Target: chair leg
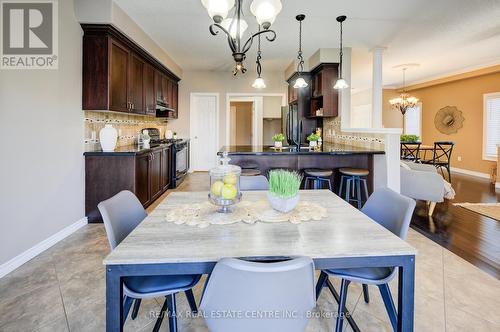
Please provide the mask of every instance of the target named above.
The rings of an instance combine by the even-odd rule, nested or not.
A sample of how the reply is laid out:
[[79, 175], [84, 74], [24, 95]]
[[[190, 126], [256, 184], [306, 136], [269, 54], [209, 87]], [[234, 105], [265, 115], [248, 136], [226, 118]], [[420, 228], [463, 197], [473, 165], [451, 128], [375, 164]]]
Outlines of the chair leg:
[[158, 332], [160, 328], [164, 318], [166, 314], [170, 315], [169, 314], [171, 313], [168, 313], [167, 314], [168, 306], [167, 300], [168, 296], [167, 297], [164, 302], [160, 311], [160, 313], [155, 324], [154, 329], [153, 327], [153, 332]]
[[190, 290], [186, 290], [185, 293], [186, 296], [192, 313], [196, 314], [198, 311], [198, 310], [195, 299], [192, 289], [188, 289]]
[[123, 302], [123, 317], [122, 326], [124, 325], [129, 313], [132, 303], [134, 299], [130, 297], [126, 296], [125, 295]]
[[365, 303], [369, 303], [369, 292], [368, 285], [364, 284], [362, 286], [363, 290], [363, 294]]
[[169, 321], [169, 331], [172, 332], [177, 332], [177, 319], [176, 314], [177, 316], [176, 307], [176, 303], [175, 294], [170, 294], [172, 295], [168, 295], [166, 301], [168, 305], [169, 317], [168, 315]]
[[342, 175], [340, 181], [339, 192], [338, 196], [342, 197], [342, 194], [343, 184], [345, 176]]
[[361, 209], [362, 205], [361, 198], [360, 178], [358, 177], [356, 177], [355, 180], [356, 184], [357, 198], [358, 202], [357, 203], [358, 209]]
[[[360, 332], [360, 330], [356, 323], [349, 312], [345, 306], [344, 309], [344, 313], [349, 324], [354, 332]], [[327, 285], [330, 291], [337, 302], [338, 303], [340, 303], [340, 297], [330, 280], [327, 277]]]
[[394, 331], [398, 330], [397, 329], [397, 313], [393, 300], [390, 289], [388, 285], [389, 284], [383, 284], [378, 286], [386, 308], [392, 326]]
[[368, 192], [366, 179], [362, 179], [364, 187], [365, 197], [365, 198], [367, 201], [369, 197], [369, 193]]
[[346, 180], [346, 188], [345, 199], [349, 204], [350, 200], [351, 182], [351, 180], [352, 179], [348, 178]]
[[327, 179], [328, 184], [329, 188], [329, 190], [333, 192], [332, 182], [331, 179]]
[[321, 271], [321, 272], [316, 285], [316, 300], [318, 299], [325, 284], [327, 280], [328, 276], [325, 272]]
[[344, 279], [343, 278], [341, 282], [340, 297], [339, 306], [337, 318], [336, 323], [336, 332], [342, 332], [343, 326], [343, 320], [346, 313], [345, 307], [346, 303], [347, 294], [348, 288], [350, 281]]
[[131, 317], [134, 321], [137, 317], [141, 302], [141, 299], [135, 299], [134, 304], [132, 311]]
[[450, 167], [448, 164], [446, 167], [448, 175], [448, 180], [451, 184], [451, 174]]
[[431, 216], [432, 218], [433, 213], [437, 203], [435, 202], [430, 202], [428, 212], [428, 216]]

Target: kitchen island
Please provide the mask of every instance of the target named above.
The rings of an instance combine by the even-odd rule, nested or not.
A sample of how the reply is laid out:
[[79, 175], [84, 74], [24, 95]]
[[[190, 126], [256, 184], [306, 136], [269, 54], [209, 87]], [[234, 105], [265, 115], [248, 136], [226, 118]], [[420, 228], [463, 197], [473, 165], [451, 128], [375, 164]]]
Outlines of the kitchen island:
[[340, 177], [338, 169], [344, 167], [361, 168], [369, 170], [370, 174], [367, 178], [369, 192], [371, 193], [373, 189], [373, 156], [379, 154], [385, 154], [383, 149], [353, 146], [353, 145], [325, 143], [318, 151], [305, 146], [298, 150], [294, 147], [285, 147], [282, 149], [278, 149], [268, 146], [225, 146], [217, 153], [221, 155], [226, 151], [231, 159], [230, 163], [241, 166], [243, 168], [258, 168], [265, 176], [271, 169], [287, 169], [302, 172], [304, 169], [311, 168], [332, 169], [333, 173], [332, 179], [334, 184], [334, 188], [338, 188], [340, 181]]

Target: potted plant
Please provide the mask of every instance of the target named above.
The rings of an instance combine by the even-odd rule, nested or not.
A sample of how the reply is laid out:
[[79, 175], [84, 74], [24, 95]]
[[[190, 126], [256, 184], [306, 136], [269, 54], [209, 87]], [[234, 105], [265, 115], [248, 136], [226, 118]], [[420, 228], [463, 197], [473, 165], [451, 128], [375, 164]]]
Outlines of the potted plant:
[[317, 145], [317, 143], [320, 138], [320, 136], [314, 133], [311, 133], [307, 138], [307, 139], [309, 142], [309, 146], [312, 147], [316, 147]]
[[404, 143], [415, 143], [420, 141], [420, 137], [417, 135], [406, 135], [404, 134], [400, 136], [400, 141]]
[[285, 213], [292, 211], [297, 205], [299, 201], [299, 191], [302, 178], [297, 172], [292, 172], [284, 170], [273, 170], [269, 172], [269, 190], [267, 194], [268, 199], [273, 209]]
[[286, 139], [285, 138], [284, 134], [280, 133], [279, 134], [275, 134], [272, 138], [272, 139], [274, 142], [274, 147], [277, 148], [282, 148], [283, 144], [282, 142]]

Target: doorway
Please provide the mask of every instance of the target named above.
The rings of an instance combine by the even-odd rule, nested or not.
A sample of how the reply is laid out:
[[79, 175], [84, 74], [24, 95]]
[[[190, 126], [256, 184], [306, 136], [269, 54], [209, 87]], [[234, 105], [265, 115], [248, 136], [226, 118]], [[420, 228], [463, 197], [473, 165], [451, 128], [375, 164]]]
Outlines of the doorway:
[[191, 142], [190, 147], [191, 171], [207, 171], [217, 165], [217, 155], [219, 144], [219, 93], [191, 93], [190, 100], [190, 134]]
[[254, 109], [254, 105], [253, 101], [246, 101], [242, 102], [230, 102], [230, 145], [252, 145], [253, 137], [253, 126], [252, 121]]

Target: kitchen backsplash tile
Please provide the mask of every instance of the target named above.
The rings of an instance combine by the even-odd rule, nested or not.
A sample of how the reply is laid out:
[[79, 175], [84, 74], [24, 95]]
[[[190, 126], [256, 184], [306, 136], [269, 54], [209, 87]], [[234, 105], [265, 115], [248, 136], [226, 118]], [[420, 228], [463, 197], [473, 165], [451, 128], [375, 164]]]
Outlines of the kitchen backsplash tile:
[[358, 146], [379, 149], [385, 149], [385, 144], [384, 135], [380, 134], [358, 133], [346, 133], [341, 131], [341, 120], [339, 116], [334, 118], [324, 119], [323, 126], [323, 139], [325, 142], [346, 144], [354, 146]]
[[84, 135], [85, 150], [94, 149], [99, 142], [99, 131], [103, 128], [105, 124], [111, 124], [118, 130], [118, 139], [117, 146], [123, 146], [136, 144], [138, 139], [138, 135], [143, 128], [158, 128], [160, 131], [161, 137], [164, 137], [167, 126], [166, 120], [147, 116], [128, 115], [126, 114], [84, 111], [84, 121], [85, 137]]

